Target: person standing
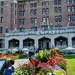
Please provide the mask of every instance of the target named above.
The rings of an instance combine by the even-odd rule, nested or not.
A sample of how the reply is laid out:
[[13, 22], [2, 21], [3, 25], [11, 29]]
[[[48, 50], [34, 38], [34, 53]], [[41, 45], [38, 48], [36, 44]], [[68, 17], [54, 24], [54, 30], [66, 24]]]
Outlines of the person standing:
[[4, 75], [11, 75], [14, 71], [14, 66], [13, 68], [14, 62], [14, 60], [9, 60], [7, 64], [7, 66], [4, 70]]

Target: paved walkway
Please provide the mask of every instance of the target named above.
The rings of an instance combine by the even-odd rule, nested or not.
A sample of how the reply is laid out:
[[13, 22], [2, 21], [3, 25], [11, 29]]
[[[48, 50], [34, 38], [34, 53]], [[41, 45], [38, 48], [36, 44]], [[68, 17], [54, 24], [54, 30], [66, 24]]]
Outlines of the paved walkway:
[[21, 59], [15, 60], [15, 64], [14, 65], [13, 64], [14, 68], [16, 68], [24, 64], [24, 63], [28, 63], [29, 61], [29, 59], [28, 59], [24, 58], [26, 59]]

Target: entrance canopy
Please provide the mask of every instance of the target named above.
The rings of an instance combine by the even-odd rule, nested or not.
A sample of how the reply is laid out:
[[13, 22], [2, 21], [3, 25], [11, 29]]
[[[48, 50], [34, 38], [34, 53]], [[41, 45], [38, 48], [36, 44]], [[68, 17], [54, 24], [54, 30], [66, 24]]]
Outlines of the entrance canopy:
[[28, 48], [23, 48], [22, 51], [30, 50]]
[[28, 54], [29, 53], [29, 49], [27, 48], [23, 48], [22, 51], [23, 52]]
[[62, 50], [60, 51], [63, 52], [75, 52], [75, 48], [71, 47], [68, 47]]
[[71, 47], [68, 47], [63, 50], [75, 50], [75, 48]]
[[12, 53], [15, 53], [16, 51], [20, 51], [16, 48], [13, 48], [12, 51]]

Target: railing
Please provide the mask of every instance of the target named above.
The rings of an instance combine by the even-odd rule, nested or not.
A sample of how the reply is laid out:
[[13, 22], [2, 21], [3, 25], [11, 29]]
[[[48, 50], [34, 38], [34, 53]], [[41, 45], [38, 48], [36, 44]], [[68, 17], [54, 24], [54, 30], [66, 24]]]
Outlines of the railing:
[[41, 28], [37, 28], [37, 30], [33, 29], [28, 29], [16, 30], [10, 30], [7, 34], [6, 32], [6, 36], [11, 35], [21, 35], [34, 34], [32, 35], [36, 34], [34, 35], [45, 34], [54, 34], [67, 33], [71, 33], [75, 32], [75, 27], [72, 28], [72, 27], [67, 28], [69, 27], [61, 27], [60, 29], [56, 29], [55, 26], [53, 29], [49, 29], [49, 28], [46, 30], [42, 30]]

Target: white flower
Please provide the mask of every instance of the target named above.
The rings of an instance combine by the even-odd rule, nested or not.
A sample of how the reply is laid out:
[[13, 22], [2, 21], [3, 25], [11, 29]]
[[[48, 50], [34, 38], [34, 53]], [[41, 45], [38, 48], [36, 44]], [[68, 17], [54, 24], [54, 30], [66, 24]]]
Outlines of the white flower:
[[65, 74], [60, 74], [63, 75]]
[[53, 74], [49, 72], [48, 75], [52, 75]]

